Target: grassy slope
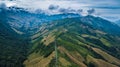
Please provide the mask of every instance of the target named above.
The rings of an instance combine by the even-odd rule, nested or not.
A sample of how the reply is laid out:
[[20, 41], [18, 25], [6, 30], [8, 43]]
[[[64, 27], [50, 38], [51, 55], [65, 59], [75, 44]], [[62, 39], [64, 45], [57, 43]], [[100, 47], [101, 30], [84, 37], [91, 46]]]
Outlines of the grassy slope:
[[[120, 61], [118, 58], [120, 58], [120, 55], [119, 50], [120, 52], [119, 43], [119, 37], [114, 36], [100, 30], [95, 29], [88, 25], [78, 20], [74, 19], [65, 19], [63, 20], [55, 21], [49, 24], [45, 23], [46, 24], [45, 29], [37, 33], [32, 37], [33, 41], [32, 42], [33, 46], [30, 52], [30, 56], [28, 56], [28, 58], [25, 62], [26, 67], [35, 67], [30, 65], [37, 65], [36, 67], [40, 65], [44, 65], [41, 67], [54, 67], [55, 63], [54, 54], [53, 56], [54, 48], [54, 40], [58, 41], [57, 42], [58, 50], [58, 66], [63, 67], [91, 67], [95, 66], [102, 67], [109, 67], [107, 66], [117, 67], [119, 66], [119, 62], [117, 61]], [[116, 60], [112, 61], [116, 63], [108, 62], [111, 60], [106, 58], [106, 55], [110, 57], [111, 59], [115, 59]], [[47, 60], [46, 61], [45, 63], [49, 63], [46, 65], [41, 63], [39, 63], [43, 61], [43, 60]], [[61, 62], [61, 56], [63, 61], [64, 59], [64, 63]], [[91, 48], [97, 48], [96, 50]], [[47, 41], [48, 41], [47, 44], [46, 46], [46, 42]], [[66, 62], [68, 64], [63, 64]], [[37, 59], [40, 58], [41, 58], [42, 56], [42, 59]], [[31, 57], [31, 55], [33, 56], [35, 57]], [[99, 53], [103, 52], [102, 53], [102, 54]], [[116, 54], [113, 53], [116, 52]], [[100, 62], [101, 64], [101, 65], [99, 64]], [[51, 40], [48, 39], [53, 39]], [[51, 58], [49, 58], [50, 56]], [[42, 33], [43, 32], [45, 33]], [[97, 50], [99, 51], [96, 51]], [[51, 56], [52, 54], [52, 57]]]

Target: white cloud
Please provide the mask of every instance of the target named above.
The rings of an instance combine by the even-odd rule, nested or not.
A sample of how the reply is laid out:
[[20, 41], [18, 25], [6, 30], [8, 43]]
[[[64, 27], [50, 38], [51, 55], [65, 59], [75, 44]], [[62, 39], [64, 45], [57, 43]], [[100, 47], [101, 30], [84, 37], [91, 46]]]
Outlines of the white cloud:
[[0, 5], [1, 3], [5, 3], [7, 7], [13, 6], [17, 4], [16, 3], [15, 1], [0, 1]]

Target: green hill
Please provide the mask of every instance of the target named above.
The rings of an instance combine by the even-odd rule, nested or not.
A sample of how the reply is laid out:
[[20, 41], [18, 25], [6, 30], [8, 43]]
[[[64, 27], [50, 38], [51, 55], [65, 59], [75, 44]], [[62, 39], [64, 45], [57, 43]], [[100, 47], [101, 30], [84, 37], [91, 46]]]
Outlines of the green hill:
[[29, 39], [25, 39], [27, 38], [22, 36], [21, 35], [16, 33], [9, 25], [7, 22], [8, 21], [5, 17], [5, 13], [1, 14], [0, 12], [0, 67], [23, 67], [23, 62], [26, 58], [28, 50], [29, 45], [28, 40]]
[[[33, 45], [31, 49], [30, 50], [29, 55], [24, 63], [25, 66], [28, 67], [55, 67], [56, 63], [58, 67], [119, 67], [120, 65], [120, 43], [119, 31], [120, 31], [118, 26], [113, 24], [108, 21], [98, 18], [92, 18], [92, 20], [90, 20], [88, 19], [86, 17], [81, 19], [79, 18], [71, 18], [60, 20], [50, 22], [52, 23], [47, 22], [42, 24], [39, 31], [32, 36], [31, 37], [31, 42]], [[58, 61], [56, 62], [55, 54], [56, 52], [54, 47], [55, 45], [55, 41], [57, 45], [57, 52], [58, 54], [57, 59]], [[116, 29], [113, 33], [109, 30], [113, 30], [113, 28]], [[102, 26], [97, 26], [97, 24], [99, 24]], [[91, 22], [91, 24], [87, 23], [86, 22]], [[96, 25], [93, 23], [98, 22]], [[85, 20], [86, 20], [87, 19], [87, 21], [82, 21]], [[105, 28], [105, 24], [107, 24], [106, 26]], [[96, 20], [100, 19], [99, 20], [99, 21]]]

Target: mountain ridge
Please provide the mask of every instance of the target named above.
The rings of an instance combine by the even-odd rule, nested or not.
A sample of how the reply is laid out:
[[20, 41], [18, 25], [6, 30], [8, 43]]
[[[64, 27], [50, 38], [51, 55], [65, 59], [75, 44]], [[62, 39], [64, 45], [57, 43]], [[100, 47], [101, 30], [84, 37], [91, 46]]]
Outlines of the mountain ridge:
[[[97, 66], [101, 67], [105, 66], [104, 67], [110, 66], [113, 67], [117, 67], [120, 65], [118, 61], [120, 61], [119, 58], [120, 58], [119, 49], [119, 43], [118, 43], [120, 39], [114, 35], [111, 35], [109, 32], [100, 30], [95, 27], [95, 28], [90, 25], [85, 23], [81, 21], [77, 18], [68, 18], [61, 20], [57, 20], [50, 23], [45, 23], [45, 25], [43, 31], [41, 31], [32, 36], [32, 44], [34, 44], [32, 48], [31, 49], [30, 53], [31, 53], [28, 57], [28, 58], [24, 63], [26, 67], [30, 67], [29, 66], [33, 67], [34, 65], [37, 66], [45, 67], [48, 66], [53, 67], [55, 64], [55, 59], [51, 57], [55, 57], [54, 52], [54, 45], [55, 40], [57, 41], [58, 57], [59, 60], [57, 61], [59, 62], [58, 66], [64, 66], [65, 63], [60, 62], [61, 58], [60, 60], [61, 56], [68, 64], [69, 65], [65, 65], [65, 66], [69, 67], [72, 66], [77, 67], [81, 66], [88, 67], [97, 67]], [[42, 64], [42, 61], [46, 61], [47, 64]], [[114, 58], [115, 61], [111, 62], [110, 60], [114, 60], [110, 58]], [[109, 57], [109, 59], [106, 58], [106, 56]], [[117, 48], [118, 50], [118, 51], [116, 50]], [[113, 54], [116, 53], [118, 54]], [[80, 59], [78, 58], [81, 57]], [[41, 61], [40, 59], [41, 57]], [[47, 50], [49, 51], [46, 51]], [[116, 57], [116, 60], [115, 59]], [[37, 63], [34, 63], [35, 62]], [[99, 64], [100, 63], [102, 64]]]

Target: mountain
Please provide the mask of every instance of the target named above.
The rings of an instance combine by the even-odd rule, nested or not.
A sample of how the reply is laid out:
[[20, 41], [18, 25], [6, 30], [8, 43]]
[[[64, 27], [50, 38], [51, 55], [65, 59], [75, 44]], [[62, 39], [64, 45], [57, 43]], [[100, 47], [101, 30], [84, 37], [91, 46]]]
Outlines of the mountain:
[[63, 67], [120, 67], [120, 28], [118, 25], [111, 22], [102, 18], [89, 15], [87, 16], [81, 16], [77, 14], [72, 13], [62, 14], [51, 15], [47, 15], [43, 13], [35, 14], [37, 13], [32, 13], [26, 10], [26, 9], [15, 7], [10, 7], [6, 9], [0, 9], [0, 67], [58, 67], [56, 66]]
[[7, 21], [8, 19], [7, 23], [9, 23], [9, 24], [14, 30], [23, 35], [27, 34], [31, 34], [30, 35], [37, 31], [38, 31], [39, 26], [43, 23], [41, 22], [46, 22], [50, 21], [48, 22], [55, 20], [56, 20], [67, 18], [78, 17], [81, 15], [71, 13], [63, 14], [49, 15], [48, 15], [44, 13], [40, 13], [38, 14], [27, 11], [27, 9], [16, 7], [10, 7], [8, 8], [2, 12], [6, 12], [6, 15], [5, 18], [3, 18], [4, 21], [6, 17]]
[[117, 24], [116, 24], [107, 20], [103, 19], [99, 17], [96, 17], [88, 15], [88, 16], [83, 17], [82, 16], [81, 21], [88, 24], [94, 28], [100, 30], [101, 30], [110, 34], [115, 35], [120, 35], [119, 33], [120, 33], [119, 27], [120, 28]]
[[14, 31], [11, 27], [11, 26], [6, 22], [10, 20], [6, 20], [8, 19], [4, 17], [6, 17], [6, 12], [4, 11], [2, 12], [0, 12], [0, 67], [22, 67], [23, 65], [23, 61], [26, 59], [28, 47], [30, 46], [28, 46], [29, 42], [28, 44], [28, 39], [27, 39]]
[[114, 23], [118, 24], [120, 27], [120, 20], [119, 20]]
[[[59, 66], [60, 67], [119, 67], [120, 65], [120, 43], [120, 37], [118, 33], [120, 33], [120, 27], [115, 24], [103, 19], [99, 17], [89, 16], [84, 16], [86, 17], [68, 18], [54, 21], [50, 22], [43, 23], [40, 27], [40, 31], [35, 34], [31, 37], [31, 44], [33, 44], [32, 48], [30, 50], [29, 56], [28, 56], [26, 61], [24, 63], [25, 67], [56, 67], [55, 65]], [[117, 30], [114, 30], [115, 29]], [[113, 31], [115, 32], [112, 32]]]

